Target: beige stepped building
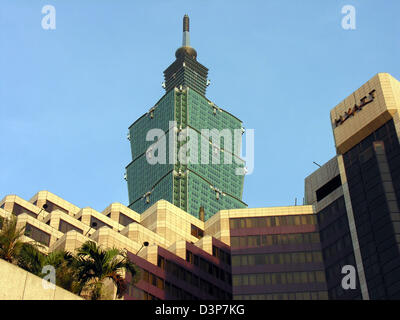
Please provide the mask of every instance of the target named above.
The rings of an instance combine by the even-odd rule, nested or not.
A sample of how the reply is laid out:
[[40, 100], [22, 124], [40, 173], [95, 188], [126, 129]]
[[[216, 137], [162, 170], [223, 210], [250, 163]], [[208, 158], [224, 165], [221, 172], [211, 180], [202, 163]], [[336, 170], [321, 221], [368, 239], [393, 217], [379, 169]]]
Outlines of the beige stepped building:
[[[140, 214], [119, 203], [112, 203], [101, 213], [89, 207], [80, 208], [48, 191], [40, 191], [28, 201], [14, 195], [8, 195], [0, 201], [0, 216], [8, 217], [12, 214], [17, 215], [17, 227], [25, 227], [25, 241], [39, 241], [43, 246], [42, 250], [46, 253], [56, 250], [65, 250], [73, 252], [89, 239], [106, 248], [116, 247], [127, 251], [134, 262], [151, 277], [142, 280], [128, 291], [126, 299], [166, 299], [171, 298], [192, 299], [232, 299], [231, 241], [232, 237], [232, 219], [247, 219], [249, 224], [256, 219], [286, 217], [315, 216], [313, 206], [299, 206], [267, 208], [222, 210], [205, 222], [164, 200], [158, 201], [144, 212]], [[193, 278], [199, 277], [199, 289], [188, 287], [185, 280], [177, 289], [173, 287], [180, 282], [168, 281], [169, 274], [174, 274], [171, 265], [175, 265], [182, 273], [189, 272], [192, 267], [199, 268], [198, 272], [191, 272]], [[156, 278], [154, 288], [148, 288], [152, 277]], [[307, 231], [315, 231], [315, 223], [311, 223], [311, 229]], [[297, 224], [300, 228], [303, 220], [299, 218]], [[160, 259], [165, 261], [166, 266], [161, 265]], [[311, 222], [303, 219], [304, 225]], [[172, 295], [168, 295], [169, 289]]]

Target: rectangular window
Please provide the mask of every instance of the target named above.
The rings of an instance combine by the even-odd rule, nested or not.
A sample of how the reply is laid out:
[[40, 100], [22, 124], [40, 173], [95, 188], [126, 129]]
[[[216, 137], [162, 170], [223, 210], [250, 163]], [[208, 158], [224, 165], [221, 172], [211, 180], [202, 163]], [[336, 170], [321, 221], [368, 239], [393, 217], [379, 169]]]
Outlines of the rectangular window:
[[68, 210], [65, 209], [47, 200], [46, 202], [47, 208], [46, 207], [45, 211], [50, 213], [56, 210], [58, 210], [66, 214], [68, 214]]
[[287, 273], [286, 276], [287, 282], [288, 284], [292, 284], [293, 282], [293, 273]]
[[60, 218], [59, 225], [59, 231], [64, 232], [62, 233], [67, 233], [69, 231], [74, 230], [78, 232], [79, 233], [83, 234], [83, 230], [61, 219]]
[[122, 226], [127, 226], [132, 223], [136, 221], [127, 216], [121, 213], [119, 215], [119, 224], [124, 225]]
[[271, 275], [267, 273], [265, 274], [264, 275], [264, 280], [266, 285], [272, 284], [271, 283]]
[[34, 226], [27, 223], [26, 225], [24, 234], [34, 240], [47, 246], [49, 246], [50, 242], [50, 234], [47, 233]]
[[322, 257], [321, 252], [313, 252], [313, 262], [322, 262]]
[[240, 242], [239, 241], [240, 237], [231, 237], [231, 246], [232, 248], [236, 248], [240, 246]]
[[92, 216], [91, 215], [91, 219], [90, 224], [93, 229], [98, 230], [100, 228], [105, 226], [111, 228], [112, 230], [112, 227], [111, 226], [96, 218]]
[[257, 285], [264, 285], [264, 275], [262, 274], [258, 274], [257, 273], [256, 278]]
[[323, 271], [317, 271], [316, 274], [316, 278], [317, 282], [323, 282], [327, 281], [325, 279], [325, 275]]
[[38, 216], [33, 212], [23, 207], [16, 203], [14, 203], [13, 206], [12, 213], [16, 216], [20, 215], [21, 214], [26, 213], [26, 214], [35, 218]]
[[314, 272], [309, 272], [308, 274], [308, 278], [310, 283], [316, 282], [316, 277]]
[[249, 276], [247, 275], [242, 275], [242, 285], [246, 286], [249, 285]]
[[307, 272], [301, 272], [301, 283], [307, 283], [308, 279], [307, 274]]
[[165, 286], [164, 288], [164, 280], [158, 277], [157, 278], [157, 288], [164, 290]]
[[234, 275], [233, 278], [233, 285], [236, 286], [240, 286], [241, 284], [241, 276], [239, 275]]
[[240, 266], [241, 264], [241, 257], [239, 256], [232, 256], [232, 266]]
[[165, 268], [165, 259], [159, 255], [158, 254], [157, 265], [158, 267], [164, 270]]
[[191, 227], [191, 235], [199, 239], [203, 237], [204, 235], [204, 231], [199, 228], [196, 226], [192, 224]]
[[340, 175], [337, 175], [336, 177], [332, 179], [316, 191], [317, 202], [318, 201], [320, 201], [327, 196], [336, 189], [341, 186], [341, 180]]

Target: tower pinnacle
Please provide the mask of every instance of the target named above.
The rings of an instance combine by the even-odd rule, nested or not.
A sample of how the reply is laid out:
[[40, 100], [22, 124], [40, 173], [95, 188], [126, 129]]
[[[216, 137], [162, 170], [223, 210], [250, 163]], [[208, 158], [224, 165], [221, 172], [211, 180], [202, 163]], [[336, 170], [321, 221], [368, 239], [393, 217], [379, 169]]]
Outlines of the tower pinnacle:
[[187, 14], [185, 14], [183, 18], [183, 37], [182, 46], [185, 47], [190, 47], [190, 43], [189, 26], [189, 18]]
[[164, 71], [164, 81], [163, 87], [167, 92], [176, 87], [185, 86], [195, 90], [205, 96], [207, 85], [207, 81], [208, 69], [197, 61], [197, 53], [195, 49], [190, 46], [189, 35], [189, 17], [186, 13], [183, 18], [183, 37], [182, 46], [177, 49], [175, 53], [176, 60]]
[[195, 49], [190, 46], [189, 22], [189, 17], [186, 13], [183, 18], [183, 30], [182, 47], [181, 47], [177, 50], [175, 54], [177, 58], [181, 56], [186, 53], [187, 54], [193, 58], [196, 59], [197, 55], [197, 53]]
[[189, 31], [189, 16], [186, 14], [185, 13], [183, 20], [183, 32], [187, 31], [188, 33]]

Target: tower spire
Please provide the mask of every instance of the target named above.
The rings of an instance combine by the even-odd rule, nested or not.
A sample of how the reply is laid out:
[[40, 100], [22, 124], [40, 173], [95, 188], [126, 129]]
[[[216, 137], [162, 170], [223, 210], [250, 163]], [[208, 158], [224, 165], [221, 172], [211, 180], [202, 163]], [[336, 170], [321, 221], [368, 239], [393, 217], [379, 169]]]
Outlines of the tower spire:
[[177, 49], [175, 53], [176, 60], [164, 71], [164, 76], [165, 82], [163, 83], [163, 87], [167, 92], [176, 87], [186, 86], [191, 88], [203, 95], [206, 93], [208, 69], [197, 61], [197, 53], [195, 49], [190, 46], [189, 35], [189, 17], [186, 13], [183, 17], [183, 22], [182, 26], [183, 36], [182, 46]]
[[186, 13], [183, 18], [183, 31], [182, 46], [177, 50], [175, 54], [176, 58], [177, 58], [181, 57], [186, 54], [193, 58], [194, 59], [196, 59], [197, 55], [197, 53], [195, 49], [190, 46], [189, 24], [189, 17]]
[[190, 47], [190, 43], [189, 26], [189, 17], [186, 13], [183, 18], [183, 37], [182, 46], [185, 47]]

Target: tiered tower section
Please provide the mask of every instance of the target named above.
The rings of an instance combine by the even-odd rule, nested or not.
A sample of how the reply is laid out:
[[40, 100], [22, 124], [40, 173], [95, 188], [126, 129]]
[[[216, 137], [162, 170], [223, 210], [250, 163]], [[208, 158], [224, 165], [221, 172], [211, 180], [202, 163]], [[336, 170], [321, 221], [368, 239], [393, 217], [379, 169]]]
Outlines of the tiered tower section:
[[[164, 72], [166, 94], [145, 114], [130, 126], [129, 133], [133, 161], [126, 167], [130, 208], [140, 213], [144, 211], [158, 200], [163, 199], [186, 211], [196, 217], [203, 218], [199, 214], [200, 208], [204, 208], [205, 220], [220, 210], [224, 209], [243, 208], [247, 206], [242, 200], [244, 175], [239, 173], [243, 171], [244, 161], [240, 158], [241, 138], [237, 139], [237, 132], [243, 133], [242, 121], [220, 108], [205, 97], [208, 69], [197, 61], [197, 51], [189, 45], [189, 18], [185, 14], [183, 26], [183, 45], [175, 53], [176, 59]], [[166, 163], [150, 164], [146, 155], [155, 141], [146, 141], [146, 136], [151, 129], [160, 129], [166, 134], [157, 139], [165, 139], [166, 153]], [[197, 150], [190, 150], [190, 160], [184, 163], [180, 162], [179, 153], [188, 142], [197, 141], [198, 146]], [[226, 132], [232, 139], [222, 138], [222, 134], [214, 139], [203, 134], [204, 129], [216, 129], [219, 133]], [[190, 136], [181, 141], [177, 137], [184, 129], [189, 129], [195, 140], [191, 140]], [[208, 152], [201, 152], [205, 140], [208, 144]]]

